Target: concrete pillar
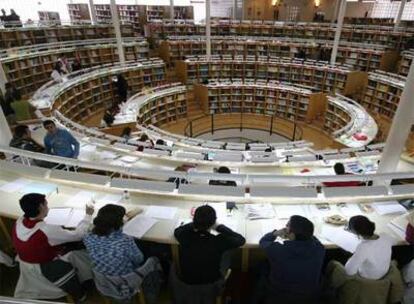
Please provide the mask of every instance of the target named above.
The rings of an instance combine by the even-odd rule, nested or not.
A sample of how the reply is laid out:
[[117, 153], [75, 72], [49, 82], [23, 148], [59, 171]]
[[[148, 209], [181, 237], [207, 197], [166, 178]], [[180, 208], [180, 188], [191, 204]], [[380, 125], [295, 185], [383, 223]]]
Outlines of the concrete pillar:
[[123, 64], [125, 63], [125, 58], [124, 51], [122, 43], [122, 39], [120, 27], [120, 23], [116, 4], [116, 0], [110, 0], [111, 11], [112, 17], [112, 21], [116, 36], [118, 53], [120, 63]]
[[174, 10], [174, 0], [170, 0], [170, 17], [171, 21], [174, 21], [175, 17]]
[[398, 28], [400, 24], [403, 12], [406, 4], [406, 0], [401, 0], [400, 3], [398, 12], [394, 22], [394, 29]]
[[411, 127], [414, 121], [414, 101], [412, 97], [414, 94], [414, 64], [411, 64], [402, 95], [401, 95], [397, 110], [394, 117], [381, 158], [378, 170], [378, 173], [388, 173], [395, 172], [401, 155], [405, 147], [405, 144], [411, 129]]
[[89, 6], [92, 22], [92, 24], [97, 24], [97, 19], [96, 12], [93, 0], [89, 0]]
[[232, 18], [233, 20], [237, 19], [238, 2], [238, 1], [239, 0], [233, 0], [233, 5]]
[[336, 61], [337, 53], [343, 24], [346, 8], [346, 0], [340, 0], [340, 5], [337, 23], [336, 26], [335, 36], [334, 41], [333, 48], [332, 50], [330, 63], [335, 65]]
[[0, 145], [4, 146], [8, 146], [12, 137], [12, 134], [9, 125], [3, 112], [0, 107]]
[[210, 12], [211, 14], [210, 7], [210, 1], [212, 0], [206, 0], [206, 42], [206, 56], [207, 60], [210, 60], [211, 54], [211, 23]]

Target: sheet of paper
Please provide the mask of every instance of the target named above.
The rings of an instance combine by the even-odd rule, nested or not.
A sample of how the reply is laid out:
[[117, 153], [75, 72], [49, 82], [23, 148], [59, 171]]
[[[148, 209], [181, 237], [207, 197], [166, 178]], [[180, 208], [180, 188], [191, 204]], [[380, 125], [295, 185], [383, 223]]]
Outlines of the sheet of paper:
[[47, 224], [63, 226], [68, 221], [70, 216], [72, 212], [72, 208], [50, 208], [47, 216], [44, 220]]
[[86, 191], [81, 191], [77, 193], [68, 200], [65, 203], [65, 205], [71, 206], [75, 206], [79, 207], [80, 203], [82, 206], [82, 207], [87, 203], [91, 202], [95, 194], [94, 192]]
[[19, 192], [23, 194], [32, 193], [38, 193], [46, 195], [48, 195], [52, 193], [57, 191], [57, 185], [53, 184], [41, 183], [30, 183], [20, 190]]
[[293, 215], [298, 215], [306, 217], [307, 216], [305, 211], [301, 205], [277, 205], [276, 207], [275, 205], [276, 214], [279, 219], [287, 219], [291, 217]]
[[95, 198], [96, 203], [102, 204], [103, 206], [109, 204], [118, 204], [122, 199], [122, 195], [116, 194], [107, 194], [101, 197]]
[[145, 216], [153, 218], [164, 219], [165, 219], [169, 220], [174, 218], [176, 214], [178, 209], [174, 207], [156, 206], [150, 206], [146, 209]]
[[362, 212], [358, 205], [356, 204], [352, 204], [346, 203], [348, 204], [338, 204], [337, 207], [339, 211], [343, 215], [347, 217], [349, 217], [362, 214]]
[[138, 215], [126, 223], [123, 228], [123, 232], [128, 235], [132, 236], [136, 238], [141, 238], [147, 231], [151, 229], [152, 226], [158, 222], [158, 220], [140, 215]]
[[72, 211], [70, 217], [66, 223], [64, 225], [65, 227], [72, 228], [76, 228], [79, 224], [85, 217], [86, 214], [85, 209], [72, 209]]
[[310, 204], [309, 207], [310, 217], [317, 217], [324, 218], [338, 213], [337, 207], [335, 205], [331, 204], [326, 208], [323, 208], [323, 206], [319, 206], [319, 209], [318, 206], [315, 204]]
[[130, 156], [122, 156], [122, 157], [118, 159], [121, 161], [127, 163], [133, 163], [137, 161], [138, 159], [138, 157]]
[[354, 253], [360, 241], [355, 235], [347, 231], [345, 231], [343, 227], [335, 227], [328, 225], [324, 225], [322, 228], [321, 235], [322, 237], [335, 244], [339, 247], [349, 252]]
[[399, 214], [406, 213], [407, 211], [402, 205], [397, 202], [399, 201], [387, 201], [385, 202], [380, 202], [372, 203], [371, 205], [376, 212], [380, 215], [395, 214]]
[[275, 217], [275, 212], [272, 205], [269, 203], [266, 203], [262, 204], [247, 204], [245, 205], [245, 209], [246, 217], [249, 219], [260, 219], [271, 218]]
[[10, 193], [18, 191], [26, 186], [32, 182], [33, 181], [29, 180], [23, 178], [19, 178], [11, 182], [6, 183], [0, 187], [0, 191], [2, 191]]
[[99, 153], [99, 157], [102, 159], [114, 159], [119, 156], [115, 153], [108, 151], [102, 151]]

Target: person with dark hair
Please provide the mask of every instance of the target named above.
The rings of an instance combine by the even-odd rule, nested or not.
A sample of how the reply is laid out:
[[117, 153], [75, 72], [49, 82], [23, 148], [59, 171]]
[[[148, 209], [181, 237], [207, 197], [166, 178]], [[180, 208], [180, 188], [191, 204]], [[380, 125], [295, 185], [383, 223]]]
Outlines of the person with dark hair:
[[19, 125], [15, 127], [14, 131], [14, 135], [11, 141], [10, 142], [10, 146], [12, 147], [21, 149], [33, 152], [38, 152], [42, 153], [46, 150], [39, 144], [34, 140], [31, 137], [31, 133], [29, 127], [26, 125]]
[[115, 119], [114, 114], [115, 116], [115, 110], [113, 109], [108, 109], [110, 108], [106, 109], [101, 122], [101, 127], [111, 127]]
[[47, 130], [47, 134], [44, 139], [44, 144], [46, 149], [46, 153], [62, 157], [73, 158], [77, 158], [79, 154], [80, 146], [79, 142], [65, 129], [57, 128], [55, 124], [52, 120], [47, 120], [43, 122], [43, 127]]
[[78, 55], [77, 55], [71, 64], [71, 68], [72, 72], [78, 71], [82, 69], [82, 64], [80, 59]]
[[375, 234], [375, 223], [371, 222], [367, 217], [361, 215], [350, 217], [348, 225], [348, 230], [358, 236], [362, 241], [357, 247], [354, 253], [345, 265], [345, 270], [347, 275], [358, 275], [363, 278], [376, 280], [382, 278], [387, 273], [390, 266], [393, 241], [388, 235], [384, 234], [379, 235]]
[[161, 272], [161, 267], [157, 258], [151, 257], [144, 264], [144, 256], [135, 243], [133, 238], [123, 233], [122, 228], [124, 223], [124, 219], [128, 220], [136, 215], [141, 209], [136, 209], [127, 213], [124, 207], [117, 205], [109, 204], [102, 207], [93, 222], [94, 226], [91, 233], [85, 236], [83, 241], [94, 265], [93, 270], [95, 283], [98, 290], [105, 295], [123, 303], [130, 303], [132, 296], [141, 289], [142, 282], [147, 275], [152, 272]]
[[[139, 139], [140, 142], [147, 143], [149, 144], [151, 148], [154, 146], [154, 142], [149, 138], [147, 134], [146, 135], [145, 133], [141, 135]], [[139, 145], [137, 149], [137, 151], [142, 151], [144, 150], [144, 146], [143, 145]]]
[[[11, 105], [12, 100], [9, 99], [8, 96], [2, 96], [1, 91], [0, 94], [0, 105], [4, 115], [9, 125], [14, 124], [16, 120], [15, 112]], [[6, 83], [6, 89], [8, 84], [9, 83]]]
[[14, 10], [15, 9], [10, 9], [10, 15], [8, 16], [7, 17], [8, 20], [6, 21], [10, 22], [12, 27], [22, 27], [22, 23], [19, 16], [18, 16]]
[[[312, 303], [318, 299], [320, 292], [322, 266], [325, 254], [325, 249], [318, 239], [313, 236], [314, 230], [314, 224], [306, 218], [298, 215], [293, 215], [289, 220], [285, 228], [279, 230], [275, 230], [264, 235], [259, 242], [260, 247], [264, 250], [270, 264], [270, 269], [262, 275], [255, 294], [253, 303], [259, 303], [263, 298], [269, 303], [277, 302], [284, 303]], [[285, 238], [284, 243], [274, 241], [278, 238]]]
[[[61, 226], [48, 224], [44, 220], [49, 213], [48, 203], [45, 195], [36, 193], [31, 193], [23, 196], [19, 202], [24, 215], [17, 220], [12, 230], [12, 240], [21, 264], [21, 268], [28, 264], [38, 264], [40, 271], [39, 276], [43, 276], [56, 286], [61, 289], [70, 294], [77, 300], [86, 297], [85, 293], [79, 282], [87, 280], [92, 278], [87, 256], [85, 251], [72, 251], [68, 252], [65, 243], [80, 241], [91, 223], [92, 215], [94, 211], [93, 207], [87, 205], [85, 216], [75, 230], [71, 230], [63, 229]], [[15, 294], [26, 294], [22, 283], [18, 283]], [[32, 282], [31, 291], [36, 290], [36, 282]]]
[[[357, 186], [361, 186], [362, 184], [361, 182], [357, 181], [336, 181], [332, 182], [323, 182], [323, 185], [326, 187], [344, 187]], [[347, 173], [343, 164], [344, 163], [335, 163], [334, 168], [333, 166], [336, 175], [352, 175], [351, 173]]]
[[[237, 186], [236, 182], [232, 180], [210, 180], [208, 185], [225, 186]], [[222, 166], [217, 169], [217, 173], [224, 174], [231, 174], [231, 172], [229, 168], [224, 166]]]
[[124, 140], [125, 143], [127, 143], [130, 138], [131, 140], [131, 135], [132, 129], [129, 127], [125, 127], [122, 131], [121, 136]]
[[64, 71], [62, 68], [62, 64], [60, 61], [56, 61], [53, 70], [51, 74], [51, 78], [56, 82], [59, 83], [64, 81]]
[[[179, 244], [179, 261], [181, 272], [181, 280], [185, 283], [191, 285], [198, 285], [214, 283], [222, 278], [227, 269], [222, 269], [221, 266], [223, 255], [230, 250], [235, 249], [245, 244], [245, 238], [241, 235], [233, 231], [229, 228], [216, 222], [216, 214], [215, 209], [208, 205], [204, 205], [197, 208], [194, 213], [193, 222], [179, 227], [175, 229], [174, 235]], [[212, 234], [210, 230], [215, 230], [217, 234]]]
[[128, 84], [126, 80], [122, 75], [123, 74], [118, 74], [116, 77], [116, 83], [117, 91], [119, 98], [119, 103], [125, 102], [127, 100], [128, 90]]

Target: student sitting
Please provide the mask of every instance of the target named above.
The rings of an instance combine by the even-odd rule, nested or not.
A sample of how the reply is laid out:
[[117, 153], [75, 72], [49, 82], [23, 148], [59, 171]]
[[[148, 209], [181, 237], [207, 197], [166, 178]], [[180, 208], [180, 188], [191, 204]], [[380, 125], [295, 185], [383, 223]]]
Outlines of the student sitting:
[[[231, 180], [210, 180], [208, 185], [225, 186], [237, 186], [236, 182]], [[229, 168], [224, 166], [218, 168], [217, 173], [227, 174], [231, 174], [231, 172]]]
[[[261, 238], [259, 245], [265, 252], [270, 264], [270, 272], [264, 282], [258, 288], [254, 303], [259, 303], [262, 297], [266, 298], [266, 303], [276, 303], [275, 298], [278, 303], [312, 303], [319, 298], [322, 266], [324, 260], [325, 250], [323, 246], [318, 239], [313, 236], [314, 226], [312, 222], [302, 216], [294, 215], [289, 220], [285, 228], [268, 233]], [[279, 237], [286, 238], [283, 243], [274, 241]]]
[[[326, 187], [345, 187], [356, 186], [360, 186], [362, 185], [361, 182], [357, 181], [336, 181], [332, 182], [323, 182], [323, 185]], [[343, 164], [341, 163], [336, 163], [334, 166], [334, 170], [336, 175], [353, 175], [345, 172], [345, 168]]]
[[[149, 144], [151, 149], [154, 145], [153, 141], [152, 141], [145, 133], [141, 135], [139, 139], [140, 142], [144, 142]], [[144, 150], [144, 146], [140, 145], [139, 145], [137, 149], [137, 151], [143, 152], [142, 151]]]
[[[244, 237], [223, 225], [216, 223], [216, 211], [210, 205], [205, 205], [197, 208], [194, 215], [193, 222], [179, 227], [175, 229], [174, 235], [179, 244], [180, 257], [179, 262], [180, 263], [181, 275], [180, 279], [185, 283], [191, 285], [211, 284], [222, 278], [227, 269], [222, 269], [228, 267], [221, 267], [223, 255], [228, 251], [244, 245], [245, 241]], [[214, 230], [219, 234], [212, 234], [210, 230]]]
[[133, 238], [124, 234], [122, 231], [123, 221], [124, 217], [130, 218], [136, 215], [136, 212], [126, 214], [125, 207], [109, 204], [100, 209], [97, 216], [93, 221], [94, 225], [92, 232], [85, 236], [84, 243], [91, 258], [94, 266], [93, 270], [94, 274], [95, 283], [99, 291], [103, 294], [114, 299], [127, 302], [131, 300], [134, 294], [140, 290], [144, 277], [151, 272], [161, 270], [159, 262], [156, 258], [150, 258], [144, 265], [144, 256], [135, 243]]
[[[44, 277], [57, 287], [72, 295], [76, 301], [86, 297], [85, 293], [79, 282], [91, 279], [90, 264], [85, 251], [80, 250], [68, 252], [68, 248], [64, 246], [67, 243], [80, 241], [91, 223], [92, 216], [94, 209], [90, 207], [86, 206], [86, 215], [75, 230], [68, 230], [64, 229], [60, 226], [47, 224], [44, 220], [48, 214], [48, 203], [44, 194], [31, 193], [23, 196], [20, 200], [20, 206], [25, 214], [17, 220], [12, 230], [12, 239], [14, 247], [21, 262], [21, 270], [25, 264], [36, 264], [39, 270], [38, 277]], [[33, 292], [27, 290], [36, 290], [36, 282], [22, 282], [22, 275], [16, 287], [15, 296], [25, 298], [29, 295], [33, 296]], [[40, 289], [37, 298], [43, 298]]]
[[80, 148], [80, 144], [72, 134], [65, 129], [57, 128], [55, 123], [51, 120], [47, 120], [42, 123], [48, 134], [44, 137], [44, 143], [47, 153], [53, 155], [70, 158], [77, 158], [79, 154]]
[[391, 261], [391, 252], [393, 243], [391, 237], [384, 234], [379, 235], [375, 234], [375, 223], [372, 222], [364, 216], [355, 216], [350, 218], [348, 226], [349, 231], [357, 235], [362, 241], [357, 247], [354, 253], [345, 265], [345, 270], [347, 275], [353, 275], [357, 274], [362, 278], [376, 280], [382, 278], [388, 271]]
[[125, 127], [122, 131], [121, 135], [119, 136], [122, 137], [125, 143], [126, 143], [131, 139], [131, 135], [132, 129], [129, 127]]

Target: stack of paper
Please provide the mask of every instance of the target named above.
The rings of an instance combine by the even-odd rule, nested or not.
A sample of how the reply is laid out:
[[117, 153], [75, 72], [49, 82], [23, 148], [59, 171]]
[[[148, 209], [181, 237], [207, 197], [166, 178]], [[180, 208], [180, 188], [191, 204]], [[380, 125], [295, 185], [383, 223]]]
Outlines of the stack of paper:
[[84, 219], [85, 215], [85, 209], [63, 208], [51, 208], [45, 220], [47, 224], [63, 226], [69, 228], [73, 228], [77, 227], [80, 222]]
[[270, 203], [266, 203], [264, 204], [246, 204], [245, 207], [246, 217], [251, 220], [258, 219], [274, 218], [275, 216], [275, 212], [272, 205]]
[[169, 220], [174, 219], [178, 209], [174, 207], [154, 206], [149, 206], [146, 210], [145, 215], [148, 217], [161, 219], [165, 219]]
[[357, 236], [349, 232], [344, 230], [343, 227], [335, 227], [327, 225], [324, 225], [321, 232], [321, 236], [327, 240], [335, 244], [339, 247], [349, 252], [354, 253], [360, 241]]
[[399, 214], [406, 213], [407, 211], [402, 205], [397, 202], [399, 201], [387, 201], [385, 202], [378, 202], [374, 203], [371, 205], [376, 212], [380, 215], [395, 214]]
[[14, 181], [3, 184], [0, 188], [0, 191], [9, 192], [7, 193], [12, 193], [20, 190], [29, 184], [33, 182], [32, 181], [27, 179], [21, 178], [15, 180]]
[[388, 227], [402, 239], [405, 240], [406, 230], [406, 228], [409, 222], [408, 219], [408, 214], [404, 214], [402, 215], [397, 217], [391, 220], [389, 224], [388, 223]]
[[294, 215], [298, 215], [306, 217], [307, 216], [303, 206], [299, 205], [278, 205], [276, 206], [275, 206], [277, 217], [280, 219], [287, 219]]
[[136, 238], [140, 238], [154, 225], [158, 222], [157, 220], [152, 218], [146, 217], [142, 215], [138, 215], [126, 223], [123, 228], [123, 232], [126, 234]]

